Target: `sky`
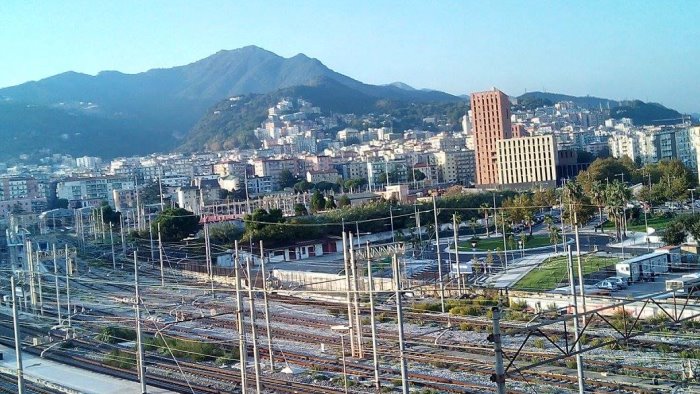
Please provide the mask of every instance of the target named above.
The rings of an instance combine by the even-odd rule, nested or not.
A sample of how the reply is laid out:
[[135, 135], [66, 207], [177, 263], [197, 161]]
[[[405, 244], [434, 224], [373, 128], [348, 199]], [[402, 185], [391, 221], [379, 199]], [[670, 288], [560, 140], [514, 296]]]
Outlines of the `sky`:
[[2, 0], [0, 10], [0, 88], [69, 71], [95, 74], [105, 69], [133, 73], [191, 63], [221, 50], [256, 45], [288, 58], [300, 52], [316, 58], [334, 70], [367, 83], [382, 84], [400, 81], [418, 88], [431, 88], [458, 95], [497, 87], [510, 95], [539, 91], [658, 102], [683, 112], [700, 112], [700, 0], [587, 1], [448, 1], [377, 0], [289, 1], [131, 1], [46, 1]]

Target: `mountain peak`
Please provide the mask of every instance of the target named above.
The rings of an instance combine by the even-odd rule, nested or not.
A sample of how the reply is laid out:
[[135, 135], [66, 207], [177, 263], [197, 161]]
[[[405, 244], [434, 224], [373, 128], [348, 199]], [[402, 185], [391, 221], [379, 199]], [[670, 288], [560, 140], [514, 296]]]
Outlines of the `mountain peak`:
[[404, 90], [409, 91], [413, 91], [418, 90], [413, 87], [405, 83], [398, 81], [396, 82], [395, 82], [384, 85], [383, 86], [395, 87]]

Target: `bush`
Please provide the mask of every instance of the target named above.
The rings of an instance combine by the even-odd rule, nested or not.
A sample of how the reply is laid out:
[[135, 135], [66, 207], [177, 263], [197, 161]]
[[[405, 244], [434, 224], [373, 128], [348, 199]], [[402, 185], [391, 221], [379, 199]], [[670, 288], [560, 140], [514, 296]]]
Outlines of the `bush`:
[[101, 329], [97, 339], [103, 342], [112, 344], [117, 343], [136, 340], [136, 331], [132, 329], [128, 328], [124, 328], [112, 326], [108, 326]]
[[483, 311], [481, 308], [474, 306], [457, 306], [450, 309], [449, 313], [453, 315], [464, 316], [479, 316], [483, 315]]
[[441, 312], [442, 310], [441, 304], [439, 303], [424, 302], [414, 303], [413, 307], [416, 311], [423, 312]]
[[115, 368], [126, 369], [135, 369], [137, 364], [136, 357], [136, 353], [122, 351], [118, 349], [115, 349], [108, 353], [103, 360], [104, 364]]
[[510, 307], [512, 310], [521, 311], [525, 311], [528, 307], [528, 305], [526, 301], [515, 301], [510, 303]]
[[[224, 350], [220, 347], [214, 344], [193, 340], [189, 340], [170, 338], [165, 338], [158, 336], [147, 341], [146, 346], [146, 350], [155, 350], [163, 354], [169, 354], [171, 351], [174, 357], [195, 361], [216, 361], [217, 357], [225, 356]], [[228, 354], [230, 355], [237, 354], [237, 349], [235, 349]], [[232, 359], [237, 357], [228, 357]]]
[[545, 342], [543, 338], [535, 338], [533, 342], [533, 346], [539, 349], [544, 349], [545, 347]]

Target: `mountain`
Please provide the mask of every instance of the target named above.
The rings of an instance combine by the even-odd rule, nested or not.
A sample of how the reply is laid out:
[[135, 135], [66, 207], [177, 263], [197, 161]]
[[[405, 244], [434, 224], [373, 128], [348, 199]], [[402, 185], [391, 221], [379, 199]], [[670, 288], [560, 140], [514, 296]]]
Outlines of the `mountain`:
[[409, 91], [415, 91], [416, 89], [409, 85], [405, 83], [397, 81], [389, 84], [383, 85], [381, 86], [392, 86], [401, 89]]
[[528, 92], [516, 98], [518, 102], [525, 102], [537, 100], [547, 101], [553, 103], [564, 101], [569, 101], [573, 102], [578, 106], [582, 108], [593, 109], [603, 108], [605, 109], [614, 107], [619, 105], [618, 101], [590, 96], [573, 96], [569, 95], [534, 91], [535, 92]]
[[517, 104], [522, 108], [534, 108], [545, 105], [552, 105], [557, 102], [564, 101], [570, 101], [583, 108], [594, 109], [610, 109], [610, 117], [615, 119], [630, 118], [635, 125], [649, 125], [674, 124], [682, 122], [682, 115], [675, 110], [666, 107], [660, 104], [651, 102], [646, 103], [639, 100], [623, 101], [617, 101], [608, 99], [589, 96], [580, 97], [554, 93], [530, 92], [517, 97]]
[[681, 113], [657, 103], [647, 103], [637, 100], [632, 101], [624, 101], [618, 106], [611, 109], [610, 116], [615, 119], [630, 118], [635, 125], [648, 125], [669, 124], [682, 123], [683, 119]]
[[[466, 113], [465, 101], [458, 98], [447, 100], [423, 100], [419, 102], [396, 99], [388, 99], [367, 93], [370, 89], [356, 89], [328, 77], [320, 77], [309, 82], [305, 85], [284, 88], [270, 93], [239, 96], [235, 100], [225, 99], [215, 105], [199, 120], [178, 150], [187, 151], [229, 149], [235, 147], [254, 147], [259, 143], [251, 131], [256, 128], [267, 118], [267, 109], [286, 97], [300, 97], [315, 104], [320, 103], [324, 113], [354, 113], [359, 114], [375, 112], [386, 113], [394, 118], [393, 126], [395, 130], [401, 131], [412, 127], [423, 126], [423, 117], [447, 114], [453, 124], [459, 126], [459, 117]], [[438, 96], [443, 93], [435, 92]]]
[[[169, 150], [179, 145], [199, 119], [216, 103], [229, 97], [254, 94], [264, 95], [294, 87], [332, 86], [352, 90], [335, 94], [349, 105], [341, 108], [369, 109], [365, 102], [371, 99], [375, 101], [384, 100], [414, 102], [454, 102], [458, 97], [436, 91], [409, 90], [396, 86], [379, 86], [366, 84], [329, 69], [318, 60], [299, 54], [290, 58], [284, 58], [254, 45], [238, 49], [222, 51], [190, 64], [166, 69], [155, 69], [135, 74], [127, 74], [116, 71], [105, 71], [93, 76], [74, 72], [68, 72], [37, 81], [0, 89], [0, 138], [4, 141], [16, 141], [12, 144], [0, 144], [0, 159], [19, 154], [18, 147], [31, 152], [43, 149], [77, 155], [100, 155], [108, 157]], [[62, 143], [57, 139], [66, 138], [64, 134], [76, 135], [81, 143]], [[139, 141], [139, 145], [125, 142], [112, 145], [110, 138], [122, 141]], [[362, 103], [353, 105], [351, 96], [362, 98]], [[316, 106], [328, 107], [323, 101], [313, 101]], [[106, 139], [105, 134], [114, 135]]]

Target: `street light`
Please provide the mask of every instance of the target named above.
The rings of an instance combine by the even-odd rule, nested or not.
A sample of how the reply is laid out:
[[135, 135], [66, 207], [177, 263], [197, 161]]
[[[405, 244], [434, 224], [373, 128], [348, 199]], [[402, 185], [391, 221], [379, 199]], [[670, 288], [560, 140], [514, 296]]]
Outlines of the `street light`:
[[345, 325], [333, 325], [329, 327], [332, 330], [339, 333], [341, 339], [342, 363], [342, 367], [344, 386], [344, 393], [347, 394], [348, 392], [348, 386], [346, 365], [345, 354], [345, 345], [344, 338], [346, 334], [344, 334], [352, 328]]
[[471, 243], [473, 255], [472, 260], [472, 270], [474, 273], [474, 268], [477, 262], [476, 256], [476, 252], [477, 240], [472, 238]]
[[523, 247], [524, 245], [522, 239], [520, 239], [519, 241], [518, 239], [518, 244], [521, 251], [521, 258], [525, 257], [524, 256], [524, 251]]

